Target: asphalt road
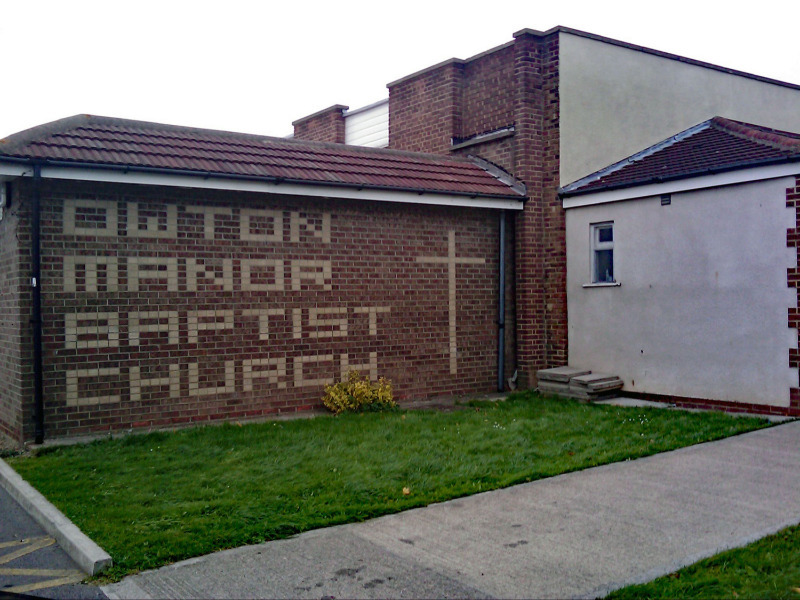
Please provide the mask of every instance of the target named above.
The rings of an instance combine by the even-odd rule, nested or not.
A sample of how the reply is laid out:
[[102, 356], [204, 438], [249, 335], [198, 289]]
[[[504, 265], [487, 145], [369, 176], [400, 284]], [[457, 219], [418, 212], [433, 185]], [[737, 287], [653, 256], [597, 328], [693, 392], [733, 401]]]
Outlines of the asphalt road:
[[59, 546], [19, 505], [4, 489], [0, 486], [0, 599], [28, 597], [91, 600], [108, 598], [98, 586], [79, 583], [87, 577]]

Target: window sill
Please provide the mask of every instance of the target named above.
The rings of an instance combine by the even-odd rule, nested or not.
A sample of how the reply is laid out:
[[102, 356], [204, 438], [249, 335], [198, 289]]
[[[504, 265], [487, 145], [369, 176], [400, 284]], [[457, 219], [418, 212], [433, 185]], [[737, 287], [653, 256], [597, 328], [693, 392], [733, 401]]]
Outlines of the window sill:
[[617, 287], [621, 286], [621, 282], [611, 282], [607, 283], [589, 283], [581, 285], [584, 288], [598, 288]]

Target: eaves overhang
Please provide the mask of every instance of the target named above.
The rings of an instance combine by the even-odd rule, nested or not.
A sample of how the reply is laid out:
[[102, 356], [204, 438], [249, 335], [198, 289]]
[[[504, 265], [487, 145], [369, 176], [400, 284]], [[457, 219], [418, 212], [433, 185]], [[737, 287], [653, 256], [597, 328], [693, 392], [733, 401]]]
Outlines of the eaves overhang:
[[277, 177], [244, 175], [128, 165], [63, 161], [48, 159], [35, 159], [0, 156], [0, 178], [29, 177], [33, 175], [33, 165], [38, 164], [41, 169], [41, 178], [48, 179], [129, 184], [266, 193], [282, 195], [448, 206], [513, 210], [522, 210], [526, 196], [519, 190], [509, 187], [509, 194], [498, 195], [455, 191], [442, 191], [425, 189], [302, 180]]
[[729, 165], [724, 168], [707, 169], [684, 173], [670, 177], [660, 177], [582, 190], [569, 191], [562, 188], [559, 192], [564, 209], [649, 197], [666, 194], [748, 183], [783, 177], [800, 175], [800, 155], [789, 158], [744, 163], [737, 165]]

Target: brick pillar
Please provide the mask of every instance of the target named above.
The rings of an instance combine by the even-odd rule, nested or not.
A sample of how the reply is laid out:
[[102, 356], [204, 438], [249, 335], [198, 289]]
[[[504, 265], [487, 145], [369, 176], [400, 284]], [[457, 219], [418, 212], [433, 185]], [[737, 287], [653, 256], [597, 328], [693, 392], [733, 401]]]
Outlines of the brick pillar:
[[344, 112], [350, 107], [337, 104], [292, 122], [294, 129], [294, 138], [302, 140], [340, 143], [345, 144], [345, 123]]
[[0, 307], [3, 317], [0, 323], [0, 385], [3, 391], [0, 397], [0, 442], [4, 436], [17, 445], [33, 437], [33, 383], [31, 331], [30, 323], [31, 313], [30, 273], [31, 259], [30, 214], [30, 177], [13, 183], [0, 226]]
[[[798, 297], [798, 307], [800, 307], [800, 273], [800, 177], [795, 177], [795, 186], [786, 189], [786, 199], [787, 207], [795, 209], [795, 227], [787, 230], [787, 246], [798, 249], [797, 264], [794, 268], [788, 269], [787, 276], [788, 287], [793, 287]], [[795, 381], [795, 386], [790, 389], [790, 411], [800, 412], [800, 383]], [[790, 308], [788, 312], [788, 327], [796, 329], [796, 335], [800, 335], [800, 308]], [[790, 367], [796, 368], [800, 367], [800, 354], [797, 349], [788, 348], [788, 362]]]
[[535, 374], [538, 369], [567, 363], [565, 224], [564, 215], [557, 194], [559, 179], [558, 37], [558, 32], [545, 37], [535, 32], [524, 30], [515, 35], [515, 160], [514, 175], [528, 185], [529, 198], [524, 211], [517, 216], [516, 258], [518, 364], [521, 387], [536, 385]]
[[542, 43], [543, 127], [543, 201], [544, 205], [543, 222], [545, 245], [545, 290], [546, 300], [545, 311], [546, 367], [567, 365], [568, 356], [568, 339], [566, 277], [566, 233], [565, 212], [558, 194], [560, 183], [560, 115], [559, 92], [559, 37], [557, 32], [545, 38]]

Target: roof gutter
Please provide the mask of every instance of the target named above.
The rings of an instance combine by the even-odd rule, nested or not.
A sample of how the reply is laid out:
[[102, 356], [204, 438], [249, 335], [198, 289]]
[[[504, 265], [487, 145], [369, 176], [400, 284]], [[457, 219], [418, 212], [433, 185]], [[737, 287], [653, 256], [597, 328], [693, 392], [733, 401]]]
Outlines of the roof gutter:
[[[200, 171], [136, 165], [113, 165], [102, 163], [77, 162], [48, 159], [44, 159], [39, 162], [44, 167], [52, 167], [70, 169], [83, 169], [130, 173], [136, 173], [220, 180], [228, 180], [259, 183], [270, 183], [276, 185], [287, 184], [341, 189], [370, 190], [385, 192], [402, 192], [420, 195], [447, 196], [474, 199], [480, 198], [490, 200], [514, 200], [521, 203], [527, 198], [515, 189], [513, 194], [486, 194], [458, 191], [443, 191], [412, 187], [372, 185], [363, 185], [341, 182], [312, 181], [295, 178], [287, 178], [263, 175], [230, 174], [211, 171]], [[0, 156], [0, 162], [4, 161], [19, 164], [32, 164], [33, 159], [8, 156]]]

